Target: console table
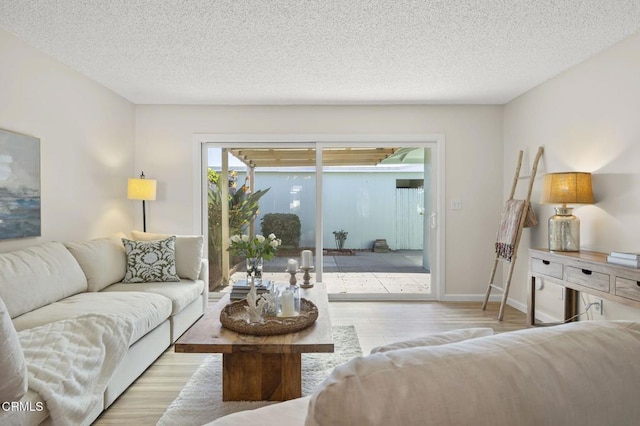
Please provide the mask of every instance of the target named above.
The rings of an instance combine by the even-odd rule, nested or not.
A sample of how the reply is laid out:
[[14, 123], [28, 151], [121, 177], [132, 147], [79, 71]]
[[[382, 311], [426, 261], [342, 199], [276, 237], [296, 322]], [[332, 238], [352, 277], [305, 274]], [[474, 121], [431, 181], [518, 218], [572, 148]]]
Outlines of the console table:
[[603, 253], [583, 250], [579, 252], [554, 252], [544, 249], [529, 249], [529, 283], [527, 321], [529, 325], [535, 325], [535, 303], [536, 279], [541, 278], [547, 281], [565, 288], [564, 307], [564, 320], [568, 320], [578, 314], [578, 292], [584, 292], [603, 299], [640, 308], [640, 269], [632, 268], [606, 262], [607, 254]]

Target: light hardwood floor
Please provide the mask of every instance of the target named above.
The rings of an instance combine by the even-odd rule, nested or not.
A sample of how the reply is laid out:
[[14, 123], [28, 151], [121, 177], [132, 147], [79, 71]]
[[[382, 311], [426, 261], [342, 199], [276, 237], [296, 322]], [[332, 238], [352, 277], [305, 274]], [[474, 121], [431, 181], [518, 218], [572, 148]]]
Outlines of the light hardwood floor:
[[[473, 327], [491, 327], [497, 333], [527, 328], [525, 314], [507, 306], [503, 322], [497, 321], [498, 303], [490, 303], [486, 312], [480, 309], [481, 303], [477, 302], [443, 303], [439, 302], [331, 302], [330, 307], [332, 325], [354, 325], [364, 354], [368, 353], [375, 346], [453, 329]], [[196, 354], [174, 353], [173, 347], [169, 347], [165, 352], [124, 394], [96, 420], [95, 425], [155, 425], [168, 406], [176, 397], [203, 360], [209, 354]]]

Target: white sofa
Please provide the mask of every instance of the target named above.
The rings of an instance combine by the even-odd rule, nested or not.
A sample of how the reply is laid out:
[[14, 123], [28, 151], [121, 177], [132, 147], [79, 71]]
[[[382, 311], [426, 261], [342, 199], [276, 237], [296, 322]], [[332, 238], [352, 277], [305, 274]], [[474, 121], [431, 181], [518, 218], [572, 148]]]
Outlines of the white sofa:
[[492, 425], [561, 425], [565, 426], [604, 425], [628, 426], [640, 424], [640, 405], [636, 402], [640, 390], [640, 323], [626, 322], [587, 322], [524, 330], [483, 337], [476, 337], [481, 330], [460, 331], [380, 348], [369, 356], [356, 358], [336, 368], [313, 395], [249, 411], [238, 412], [213, 421], [210, 425], [221, 426], [252, 424], [267, 426], [304, 425], [308, 426], [325, 425]]
[[[171, 271], [179, 281], [131, 283], [121, 282], [132, 265], [132, 254], [125, 251], [121, 234], [113, 237], [77, 242], [51, 242], [13, 252], [0, 254], [0, 301], [5, 307], [3, 329], [16, 329], [23, 349], [11, 352], [9, 344], [0, 347], [2, 358], [20, 360], [21, 352], [27, 357], [27, 369], [29, 350], [25, 346], [26, 339], [38, 339], [38, 331], [53, 324], [66, 324], [88, 316], [92, 322], [97, 318], [114, 318], [124, 321], [121, 332], [111, 333], [118, 335], [127, 333], [122, 359], [109, 371], [108, 382], [97, 404], [92, 404], [82, 423], [90, 423], [105, 409], [192, 324], [205, 312], [208, 298], [208, 273], [206, 261], [202, 259], [203, 238], [199, 236], [179, 236], [170, 239], [175, 263]], [[0, 424], [34, 425], [51, 422], [49, 408], [41, 395], [32, 389], [30, 380], [29, 390], [21, 397], [20, 404], [10, 408], [5, 404], [0, 412]], [[153, 244], [169, 235], [149, 234], [133, 231], [135, 240], [153, 240], [146, 243], [129, 243], [136, 249], [143, 244]], [[107, 362], [116, 355], [108, 352], [100, 366], [104, 369]], [[17, 395], [4, 389], [4, 382], [0, 387], [0, 395]], [[90, 331], [86, 341], [96, 341]], [[97, 345], [103, 345], [105, 339], [97, 341]], [[52, 354], [59, 348], [51, 348]]]

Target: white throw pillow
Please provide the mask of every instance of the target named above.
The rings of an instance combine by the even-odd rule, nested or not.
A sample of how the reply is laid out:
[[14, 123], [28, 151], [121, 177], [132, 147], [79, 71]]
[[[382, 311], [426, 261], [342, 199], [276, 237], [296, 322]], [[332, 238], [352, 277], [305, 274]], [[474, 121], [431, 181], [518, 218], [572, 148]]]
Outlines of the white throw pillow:
[[114, 283], [122, 281], [125, 275], [127, 258], [121, 236], [117, 237], [101, 238], [88, 241], [76, 242], [64, 242], [65, 245], [80, 265], [87, 279], [88, 287], [88, 291], [97, 292]]
[[[176, 235], [175, 249], [176, 263], [176, 269], [178, 276], [185, 279], [196, 280], [198, 279], [202, 265], [202, 261], [204, 245], [204, 240], [203, 236], [197, 235]], [[131, 232], [133, 240], [145, 241], [165, 239], [173, 235], [170, 234], [160, 234], [143, 232], [135, 230]]]
[[177, 282], [181, 280], [176, 273], [175, 256], [175, 237], [170, 237], [163, 240], [141, 241], [135, 241], [122, 238], [127, 258], [127, 266], [125, 276], [123, 280], [124, 283], [163, 282]]
[[0, 403], [18, 401], [24, 396], [27, 391], [27, 369], [23, 352], [19, 342], [17, 333], [9, 315], [8, 311], [2, 299], [0, 299], [0, 399]]
[[483, 337], [493, 335], [493, 329], [489, 328], [468, 328], [442, 332], [423, 337], [376, 347], [371, 350], [371, 354], [376, 353], [408, 348], [424, 346], [435, 346], [462, 341], [478, 337]]

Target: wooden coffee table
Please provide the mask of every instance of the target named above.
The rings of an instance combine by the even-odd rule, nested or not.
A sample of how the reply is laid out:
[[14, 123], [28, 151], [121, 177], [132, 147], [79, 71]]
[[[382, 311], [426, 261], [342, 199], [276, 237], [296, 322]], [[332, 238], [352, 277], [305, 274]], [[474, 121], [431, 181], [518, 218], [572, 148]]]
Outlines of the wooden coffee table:
[[317, 321], [309, 327], [297, 333], [272, 336], [255, 336], [237, 333], [222, 327], [219, 319], [221, 310], [230, 302], [228, 293], [175, 342], [174, 352], [193, 353], [223, 353], [223, 401], [236, 401], [240, 400], [253, 401], [263, 400], [274, 401], [282, 401], [301, 397], [301, 354], [315, 352], [334, 352], [334, 348], [326, 289], [323, 284], [317, 284], [312, 289], [300, 289], [301, 296], [311, 301], [318, 307], [319, 313]]

